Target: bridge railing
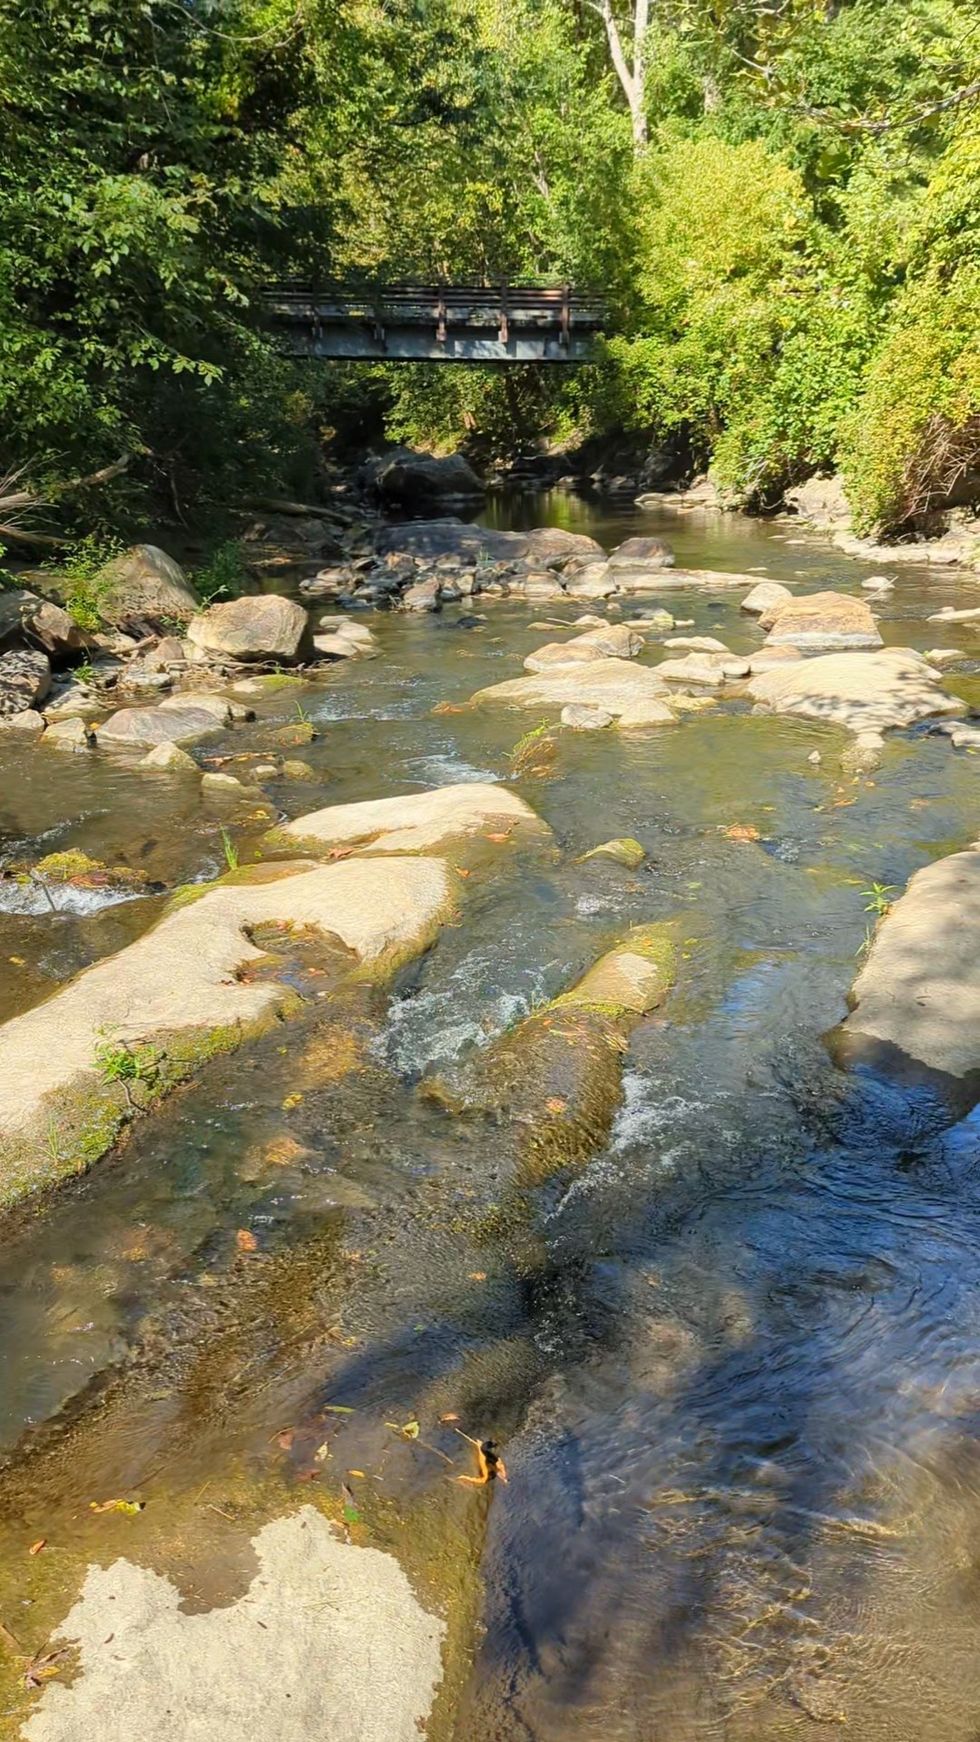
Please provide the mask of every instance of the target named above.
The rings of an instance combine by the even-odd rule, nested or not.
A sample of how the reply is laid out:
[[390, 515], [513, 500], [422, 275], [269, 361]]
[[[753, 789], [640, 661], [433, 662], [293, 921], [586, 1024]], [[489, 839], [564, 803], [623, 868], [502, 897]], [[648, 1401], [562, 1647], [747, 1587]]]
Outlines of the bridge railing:
[[322, 328], [346, 322], [367, 327], [381, 345], [389, 328], [432, 327], [437, 345], [445, 342], [453, 329], [473, 334], [492, 332], [503, 347], [508, 344], [512, 328], [528, 333], [555, 332], [560, 346], [569, 346], [574, 331], [584, 335], [601, 330], [607, 312], [600, 298], [567, 286], [396, 283], [382, 286], [337, 284], [317, 286], [290, 281], [267, 286], [263, 299], [268, 316], [275, 325], [310, 328], [314, 335]]

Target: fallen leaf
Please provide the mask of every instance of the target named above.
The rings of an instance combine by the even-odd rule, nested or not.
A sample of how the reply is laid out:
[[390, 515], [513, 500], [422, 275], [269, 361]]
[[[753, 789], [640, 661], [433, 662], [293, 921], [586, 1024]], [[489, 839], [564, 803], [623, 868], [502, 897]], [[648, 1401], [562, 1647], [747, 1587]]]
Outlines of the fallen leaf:
[[352, 1406], [345, 1406], [334, 1404], [327, 1404], [323, 1406], [324, 1412], [327, 1412], [342, 1415], [351, 1415], [356, 1412]]
[[496, 832], [488, 833], [485, 838], [489, 841], [497, 843], [507, 842], [510, 838], [510, 831]]
[[732, 824], [722, 829], [723, 835], [729, 839], [742, 842], [754, 842], [760, 840], [760, 831], [752, 825], [744, 824]]
[[46, 1546], [47, 1539], [42, 1537], [36, 1540], [30, 1547], [28, 1551], [30, 1556], [35, 1556], [41, 1552]]
[[323, 1441], [316, 1449], [313, 1454], [315, 1462], [322, 1465], [330, 1456], [329, 1442]]
[[447, 1412], [440, 1415], [439, 1420], [443, 1423], [454, 1423], [459, 1421], [459, 1415], [454, 1412]]
[[320, 1475], [320, 1469], [312, 1467], [305, 1467], [296, 1471], [296, 1479], [304, 1481], [314, 1481], [319, 1479]]
[[366, 1479], [364, 1470], [350, 1468], [347, 1472], [348, 1476], [357, 1478]]
[[341, 1487], [344, 1500], [343, 1513], [345, 1522], [349, 1524], [359, 1522], [360, 1515], [354, 1494], [347, 1484], [343, 1483]]
[[96, 1514], [113, 1513], [118, 1513], [130, 1516], [136, 1516], [144, 1510], [145, 1502], [128, 1500], [119, 1498], [107, 1500], [102, 1502], [90, 1502], [90, 1510]]
[[482, 1282], [487, 1280], [487, 1273], [482, 1271], [475, 1271], [468, 1274], [468, 1279], [477, 1282]]
[[275, 1436], [276, 1442], [280, 1449], [284, 1451], [290, 1451], [294, 1440], [294, 1430], [290, 1428], [282, 1431]]
[[286, 1097], [282, 1103], [283, 1110], [291, 1110], [300, 1104], [304, 1098], [302, 1093], [294, 1092]]
[[256, 1236], [248, 1229], [239, 1229], [236, 1234], [236, 1246], [239, 1251], [245, 1253], [251, 1253], [257, 1251], [258, 1243]]
[[11, 964], [20, 967], [27, 966], [26, 959], [18, 955], [11, 955], [8, 959]]
[[413, 1440], [419, 1438], [420, 1428], [419, 1424], [416, 1419], [412, 1418], [404, 1424], [401, 1430], [406, 1438]]
[[547, 1099], [545, 1103], [545, 1107], [548, 1112], [552, 1114], [559, 1114], [563, 1112], [567, 1109], [567, 1101], [560, 1097], [554, 1096]]
[[456, 866], [457, 875], [465, 879], [469, 877], [471, 873], [468, 869]]

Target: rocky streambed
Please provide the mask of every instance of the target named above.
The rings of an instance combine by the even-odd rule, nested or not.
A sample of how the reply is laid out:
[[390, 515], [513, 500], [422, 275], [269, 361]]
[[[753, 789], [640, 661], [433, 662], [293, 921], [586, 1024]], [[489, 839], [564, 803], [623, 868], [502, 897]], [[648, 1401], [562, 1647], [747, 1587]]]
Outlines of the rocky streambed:
[[[26, 584], [5, 618], [0, 1073], [3, 1352], [0, 1603], [4, 1735], [232, 1738], [261, 1706], [277, 1735], [588, 1738], [837, 1736], [966, 1739], [975, 1727], [976, 1619], [967, 1589], [980, 1492], [970, 1424], [980, 1369], [976, 850], [980, 608], [961, 574], [891, 575], [738, 523], [677, 528], [651, 514], [561, 527], [415, 522], [294, 559], [245, 597], [200, 608], [177, 565], [139, 548], [103, 595], [118, 620], [81, 639]], [[502, 1451], [509, 1480], [481, 1483], [474, 1439]]]

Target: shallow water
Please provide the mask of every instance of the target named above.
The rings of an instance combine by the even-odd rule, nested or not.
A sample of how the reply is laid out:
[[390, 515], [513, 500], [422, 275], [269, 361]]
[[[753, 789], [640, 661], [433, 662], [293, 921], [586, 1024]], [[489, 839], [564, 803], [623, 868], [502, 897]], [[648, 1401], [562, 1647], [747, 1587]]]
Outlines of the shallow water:
[[[68, 1569], [119, 1551], [153, 1557], [142, 1519], [107, 1525], [85, 1516], [89, 1499], [138, 1490], [151, 1519], [192, 1515], [208, 1553], [172, 1536], [157, 1551], [200, 1601], [225, 1599], [233, 1580], [241, 1473], [307, 1499], [312, 1448], [325, 1431], [324, 1492], [355, 1467], [378, 1496], [371, 1539], [411, 1556], [437, 1527], [480, 1565], [484, 1632], [454, 1670], [455, 1719], [442, 1713], [440, 1734], [502, 1742], [768, 1742], [847, 1733], [868, 1742], [969, 1742], [979, 1729], [980, 1122], [955, 1125], [941, 1101], [834, 1068], [822, 1037], [842, 1016], [867, 922], [863, 892], [872, 880], [900, 888], [916, 868], [977, 834], [977, 760], [924, 731], [895, 735], [870, 781], [844, 781], [837, 765], [844, 734], [727, 705], [659, 735], [570, 735], [548, 777], [516, 786], [553, 828], [558, 851], [523, 852], [470, 876], [463, 919], [384, 1001], [336, 1011], [305, 978], [309, 1016], [213, 1068], [94, 1172], [9, 1230], [0, 1255], [0, 1442], [10, 1459], [0, 1495], [0, 1616], [47, 1614], [53, 1551]], [[507, 778], [509, 750], [534, 717], [495, 710], [433, 716], [431, 708], [512, 674], [548, 633], [531, 622], [572, 621], [578, 606], [481, 604], [482, 625], [459, 628], [460, 613], [372, 618], [384, 655], [260, 703], [260, 718], [201, 747], [201, 758], [246, 755], [303, 707], [322, 735], [296, 749], [318, 781], [266, 783], [282, 814], [461, 780]], [[680, 918], [682, 971], [666, 1008], [634, 1033], [611, 1140], [586, 1166], [525, 1191], [517, 1220], [499, 1214], [507, 1131], [478, 1118], [453, 1118], [416, 1091], [423, 1075], [453, 1076], [493, 1036], [564, 987], [632, 923]], [[2, 751], [2, 855], [19, 861], [74, 846], [173, 886], [220, 870], [223, 821], [247, 858], [264, 825], [105, 754], [67, 758], [40, 749]], [[772, 522], [605, 509], [556, 493], [493, 502], [494, 524], [566, 523], [611, 544], [641, 529], [669, 537], [681, 562], [856, 590], [868, 568]], [[164, 897], [149, 896], [93, 911], [0, 911], [1, 1014], [13, 1014], [154, 922]], [[887, 642], [926, 648], [948, 640], [927, 612], [976, 599], [956, 574], [906, 571], [879, 609]], [[461, 1456], [447, 1412], [503, 1440], [511, 1482], [488, 1495], [448, 1485], [444, 1460]], [[665, 592], [667, 609], [742, 650], [762, 639], [732, 593]], [[577, 855], [614, 834], [636, 835], [650, 855], [637, 873]], [[255, 1260], [235, 1250], [239, 1228], [256, 1233]], [[418, 1444], [384, 1426], [418, 1417]], [[28, 1562], [24, 1545], [43, 1533], [54, 1547]], [[758, 842], [725, 835], [733, 823], [758, 829]]]

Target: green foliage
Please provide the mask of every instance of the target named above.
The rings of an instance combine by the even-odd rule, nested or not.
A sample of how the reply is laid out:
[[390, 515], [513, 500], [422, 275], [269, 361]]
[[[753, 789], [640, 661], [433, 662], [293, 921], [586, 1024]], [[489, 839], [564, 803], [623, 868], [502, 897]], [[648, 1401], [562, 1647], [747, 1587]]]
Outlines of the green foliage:
[[895, 892], [895, 886], [882, 884], [873, 880], [868, 889], [860, 891], [866, 898], [865, 912], [873, 912], [878, 919], [883, 918], [889, 911], [892, 905], [892, 897]]
[[105, 1084], [120, 1083], [128, 1091], [128, 1084], [139, 1082], [152, 1087], [158, 1077], [161, 1061], [161, 1055], [157, 1048], [148, 1044], [131, 1045], [127, 1042], [118, 1042], [105, 1033], [95, 1048], [95, 1062]]
[[231, 540], [218, 545], [211, 553], [206, 563], [194, 571], [192, 577], [194, 588], [203, 605], [211, 604], [219, 599], [238, 597], [247, 579], [242, 557], [241, 546], [237, 540]]
[[101, 610], [109, 585], [103, 574], [106, 565], [122, 552], [124, 547], [120, 540], [97, 534], [89, 534], [68, 547], [62, 566], [65, 608], [76, 624], [84, 630], [97, 631], [102, 625]]
[[[63, 482], [130, 453], [130, 468], [97, 501], [103, 523], [134, 530], [148, 507], [214, 528], [249, 493], [315, 488], [319, 446], [392, 438], [501, 456], [528, 442], [627, 430], [641, 443], [671, 438], [747, 502], [768, 503], [810, 469], [844, 465], [860, 525], [894, 527], [925, 518], [980, 462], [977, 285], [980, 268], [980, 131], [967, 93], [980, 77], [974, 0], [656, 0], [645, 50], [648, 147], [639, 152], [598, 9], [579, 0], [205, 0], [0, 0], [0, 466], [23, 466], [81, 524], [91, 524], [95, 500], [84, 486], [66, 496]], [[606, 294], [615, 332], [594, 369], [555, 372], [295, 365], [281, 356], [258, 316], [262, 282], [290, 276], [573, 281]], [[202, 597], [218, 598], [239, 584], [231, 547], [219, 547], [197, 578]], [[81, 575], [74, 607], [90, 625], [99, 605]], [[628, 49], [633, 5], [613, 0]]]
[[238, 850], [229, 832], [225, 826], [221, 826], [220, 832], [221, 846], [228, 871], [235, 871], [239, 869], [240, 859]]

